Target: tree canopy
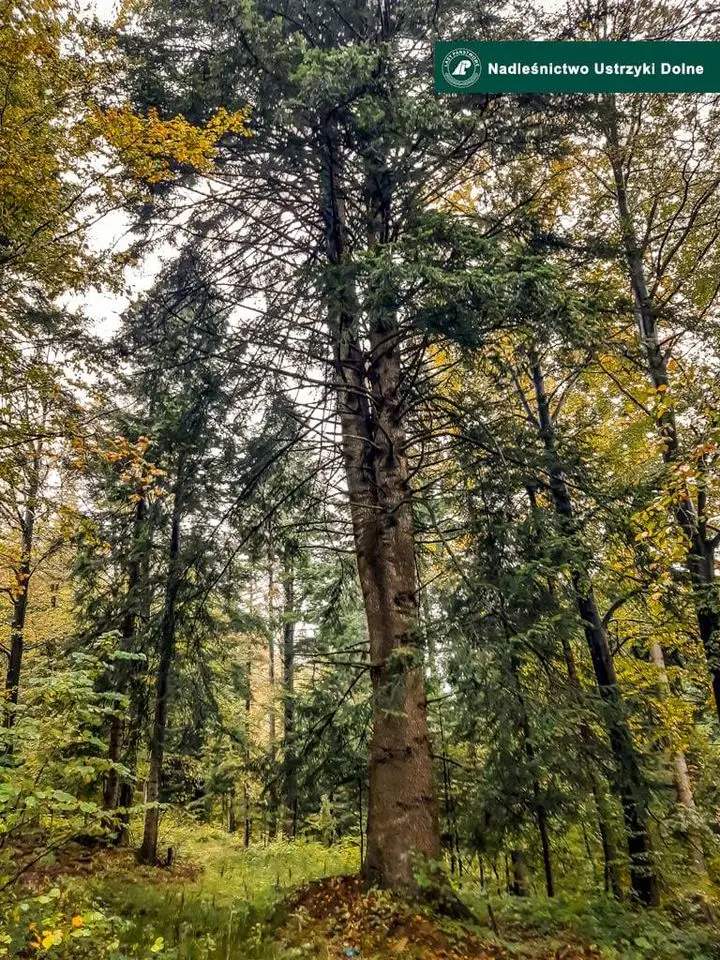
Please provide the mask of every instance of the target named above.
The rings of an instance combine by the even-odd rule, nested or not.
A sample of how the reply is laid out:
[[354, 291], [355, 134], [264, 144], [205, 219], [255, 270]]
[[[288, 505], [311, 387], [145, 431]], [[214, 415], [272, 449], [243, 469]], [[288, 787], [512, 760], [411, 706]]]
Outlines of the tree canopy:
[[[464, 0], [288, 0], [149, 0], [124, 5], [114, 21], [65, 0], [23, 0], [0, 6], [0, 645], [6, 663], [0, 753], [0, 956], [127, 957], [506, 956], [505, 948], [540, 957], [710, 958], [718, 955], [720, 664], [719, 310], [720, 194], [716, 94], [437, 95], [433, 89], [433, 41], [442, 39], [717, 40], [718, 12], [705, 0], [472, 6]], [[116, 298], [119, 321], [104, 317], [92, 290]], [[270, 906], [289, 895], [291, 919], [279, 920]]]

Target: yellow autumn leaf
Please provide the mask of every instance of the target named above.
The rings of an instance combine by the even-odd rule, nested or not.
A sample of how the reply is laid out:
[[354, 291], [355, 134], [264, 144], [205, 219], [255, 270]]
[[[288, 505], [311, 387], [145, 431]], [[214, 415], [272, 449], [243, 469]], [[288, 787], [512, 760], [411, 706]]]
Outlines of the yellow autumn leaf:
[[156, 108], [150, 109], [145, 116], [137, 115], [126, 105], [120, 108], [112, 108], [104, 111], [97, 108], [93, 111], [93, 118], [99, 133], [116, 151], [121, 161], [137, 179], [153, 184], [175, 179], [173, 165], [181, 164], [202, 172], [210, 170], [217, 151], [217, 144], [224, 134], [231, 132], [244, 136], [250, 135], [247, 125], [249, 110], [241, 110], [230, 113], [223, 108], [218, 109], [204, 126], [195, 125], [178, 116], [166, 120], [161, 118]]
[[63, 934], [61, 930], [49, 931], [51, 930], [44, 930], [41, 942], [43, 948], [47, 950], [61, 942], [63, 938]]

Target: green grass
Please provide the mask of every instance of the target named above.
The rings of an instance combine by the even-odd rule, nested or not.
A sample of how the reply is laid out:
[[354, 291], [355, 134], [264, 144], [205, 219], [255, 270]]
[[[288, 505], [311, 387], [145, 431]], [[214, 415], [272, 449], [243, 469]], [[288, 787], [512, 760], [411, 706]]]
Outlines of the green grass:
[[[281, 960], [321, 955], [304, 949], [304, 933], [287, 947], [279, 936], [287, 894], [308, 881], [333, 875], [355, 873], [360, 865], [357, 845], [348, 841], [330, 846], [305, 840], [244, 847], [240, 838], [177, 816], [163, 824], [163, 846], [173, 846], [176, 859], [173, 869], [138, 867], [130, 854], [98, 854], [87, 876], [74, 869], [41, 877], [34, 892], [27, 892], [0, 909], [0, 957], [32, 957], [62, 960]], [[720, 960], [720, 939], [710, 926], [688, 916], [688, 908], [644, 911], [632, 909], [609, 898], [589, 893], [524, 899], [493, 895], [492, 905], [502, 943], [511, 958], [546, 959], [573, 940], [594, 946], [604, 960]], [[491, 941], [487, 899], [477, 886], [467, 885], [461, 894], [478, 918], [477, 933]], [[445, 921], [441, 927], [452, 935], [452, 922]], [[3, 932], [3, 915], [9, 934]]]
[[96, 878], [87, 883], [87, 892], [113, 914], [131, 919], [120, 940], [127, 946], [146, 938], [150, 928], [154, 937], [162, 937], [164, 946], [160, 957], [175, 960], [245, 960], [252, 957], [273, 957], [280, 954], [272, 942], [273, 932], [282, 918], [281, 906], [288, 893], [303, 883], [319, 877], [357, 872], [359, 865], [359, 853], [356, 845], [346, 842], [327, 847], [313, 841], [282, 842], [245, 848], [239, 839], [214, 830], [176, 822], [166, 829], [164, 839], [173, 848], [180, 868], [186, 863], [202, 863], [202, 872], [189, 883], [153, 885], [128, 878]]
[[[716, 929], [701, 921], [699, 916], [693, 920], [689, 915], [690, 904], [679, 905], [676, 911], [669, 909], [635, 909], [606, 895], [574, 895], [560, 894], [551, 900], [545, 897], [518, 898], [511, 896], [492, 896], [491, 903], [502, 943], [514, 954], [522, 956], [536, 937], [559, 947], [573, 937], [596, 949], [605, 960], [720, 960], [720, 938]], [[476, 887], [464, 893], [464, 898], [483, 926], [489, 927], [488, 902]]]
[[[46, 935], [62, 935], [58, 942], [29, 948], [28, 956], [78, 960], [261, 960], [283, 956], [282, 948], [272, 937], [282, 918], [281, 906], [288, 893], [306, 881], [325, 876], [357, 872], [360, 856], [356, 845], [347, 841], [328, 847], [311, 840], [244, 847], [240, 838], [179, 818], [163, 825], [163, 846], [172, 846], [176, 857], [173, 871], [136, 867], [129, 855], [119, 862], [111, 858], [87, 877], [72, 872], [52, 878], [52, 887], [35, 896], [26, 895], [4, 911], [10, 931], [9, 944], [0, 938], [0, 957], [21, 955], [29, 939], [42, 943]], [[72, 917], [79, 918], [80, 927], [72, 928]]]

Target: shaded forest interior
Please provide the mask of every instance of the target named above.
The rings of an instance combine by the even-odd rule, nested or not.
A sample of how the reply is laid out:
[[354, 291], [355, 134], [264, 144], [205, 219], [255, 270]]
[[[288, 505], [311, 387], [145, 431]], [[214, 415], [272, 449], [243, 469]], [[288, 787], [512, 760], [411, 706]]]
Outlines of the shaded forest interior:
[[0, 957], [161, 958], [598, 958], [720, 958], [716, 924], [720, 890], [720, 592], [720, 129], [718, 95], [435, 95], [431, 46], [436, 39], [717, 40], [720, 11], [706, 0], [568, 0], [567, 5], [408, 0], [148, 0], [111, 11], [60, 0], [0, 2], [0, 646], [5, 674], [0, 731]]

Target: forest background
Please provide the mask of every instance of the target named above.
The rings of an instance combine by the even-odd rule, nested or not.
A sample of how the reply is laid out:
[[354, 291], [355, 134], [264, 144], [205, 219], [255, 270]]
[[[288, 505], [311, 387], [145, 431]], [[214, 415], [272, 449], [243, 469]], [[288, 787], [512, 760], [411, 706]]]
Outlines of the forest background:
[[75, 957], [544, 957], [715, 957], [719, 868], [720, 602], [718, 575], [720, 146], [717, 95], [436, 96], [431, 86], [434, 39], [717, 39], [718, 11], [706, 1], [570, 3], [567, 7], [412, 0], [143, 0], [101, 17], [66, 0], [0, 1], [0, 599], [5, 680], [0, 735], [0, 955]]

